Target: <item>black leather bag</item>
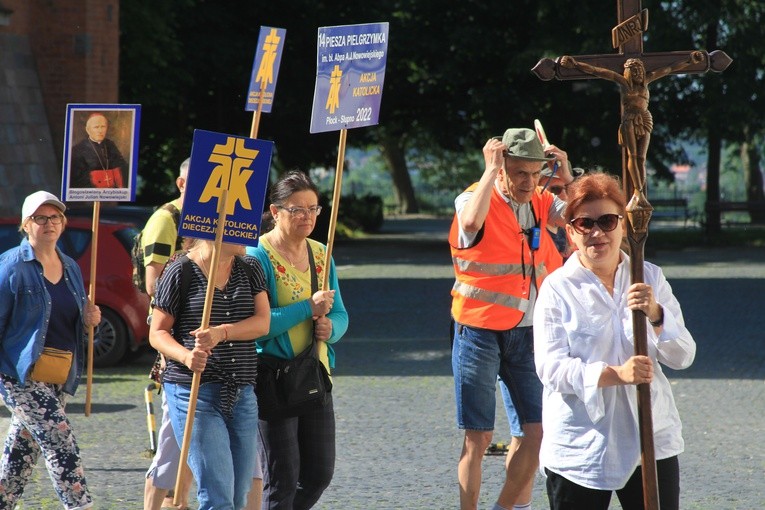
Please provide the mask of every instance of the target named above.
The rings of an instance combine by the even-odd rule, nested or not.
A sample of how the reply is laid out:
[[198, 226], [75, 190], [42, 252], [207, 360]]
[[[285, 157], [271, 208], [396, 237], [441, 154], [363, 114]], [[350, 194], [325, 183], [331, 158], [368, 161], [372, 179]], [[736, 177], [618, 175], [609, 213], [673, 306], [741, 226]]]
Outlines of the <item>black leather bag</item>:
[[315, 340], [311, 346], [294, 358], [289, 360], [266, 355], [259, 355], [259, 361], [256, 390], [258, 402], [259, 418], [266, 421], [283, 419], [297, 416], [323, 407], [328, 401], [332, 387], [332, 383], [325, 367], [318, 358]]
[[[320, 408], [327, 404], [331, 395], [332, 384], [326, 368], [319, 358], [316, 339], [314, 339], [309, 347], [290, 360], [262, 354], [258, 354], [258, 370], [256, 392], [260, 419], [268, 421], [284, 419], [297, 416]], [[312, 294], [318, 290], [318, 283], [313, 256], [310, 246], [306, 242], [311, 273]]]

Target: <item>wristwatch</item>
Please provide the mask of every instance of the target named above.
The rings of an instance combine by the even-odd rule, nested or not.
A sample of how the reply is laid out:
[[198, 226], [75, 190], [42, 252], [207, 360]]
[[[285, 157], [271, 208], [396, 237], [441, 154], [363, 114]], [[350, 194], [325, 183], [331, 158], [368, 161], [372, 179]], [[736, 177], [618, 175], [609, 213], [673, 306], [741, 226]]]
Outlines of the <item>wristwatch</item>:
[[664, 312], [663, 308], [660, 304], [660, 318], [656, 321], [651, 321], [649, 318], [649, 323], [654, 327], [659, 327], [663, 325], [664, 321]]

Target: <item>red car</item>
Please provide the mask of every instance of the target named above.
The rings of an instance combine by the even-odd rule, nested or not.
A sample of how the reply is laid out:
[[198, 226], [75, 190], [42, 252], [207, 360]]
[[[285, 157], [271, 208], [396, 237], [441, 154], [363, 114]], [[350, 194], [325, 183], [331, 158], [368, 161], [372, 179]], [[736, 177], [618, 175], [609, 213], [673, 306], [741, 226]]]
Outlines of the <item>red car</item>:
[[[94, 347], [94, 366], [104, 367], [116, 364], [127, 354], [134, 352], [148, 342], [148, 327], [146, 320], [149, 308], [149, 296], [137, 290], [132, 281], [132, 264], [130, 254], [134, 237], [138, 231], [134, 224], [101, 219], [99, 223], [95, 300], [103, 313]], [[91, 218], [67, 215], [67, 225], [58, 243], [63, 252], [76, 260], [82, 272], [87, 292], [89, 292], [91, 249]], [[0, 218], [0, 253], [19, 245], [21, 238], [18, 230], [19, 218]]]

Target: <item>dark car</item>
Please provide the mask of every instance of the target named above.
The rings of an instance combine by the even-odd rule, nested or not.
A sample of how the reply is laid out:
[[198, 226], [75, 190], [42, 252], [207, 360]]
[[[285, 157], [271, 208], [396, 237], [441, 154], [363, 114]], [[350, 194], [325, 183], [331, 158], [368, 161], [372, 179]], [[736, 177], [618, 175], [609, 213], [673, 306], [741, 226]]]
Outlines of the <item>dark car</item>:
[[[96, 267], [95, 301], [101, 310], [102, 317], [94, 347], [94, 365], [100, 367], [113, 365], [121, 361], [126, 354], [137, 351], [148, 342], [148, 329], [146, 319], [149, 308], [149, 297], [137, 289], [132, 282], [132, 265], [130, 253], [138, 228], [133, 224], [100, 219], [98, 234], [98, 257]], [[91, 258], [92, 218], [79, 217], [67, 215], [68, 223], [58, 243], [63, 252], [76, 260], [82, 272], [87, 292], [89, 292]], [[22, 235], [18, 232], [19, 218], [0, 218], [0, 253], [18, 245]]]

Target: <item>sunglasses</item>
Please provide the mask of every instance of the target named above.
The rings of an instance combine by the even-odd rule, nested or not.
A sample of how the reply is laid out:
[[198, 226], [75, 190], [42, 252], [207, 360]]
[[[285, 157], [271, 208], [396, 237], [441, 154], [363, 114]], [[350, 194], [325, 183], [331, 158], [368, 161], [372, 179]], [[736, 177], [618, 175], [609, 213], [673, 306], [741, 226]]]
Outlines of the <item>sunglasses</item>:
[[547, 189], [549, 192], [557, 196], [558, 195], [562, 192], [564, 191], [565, 187], [563, 186], [549, 186]]
[[590, 233], [596, 224], [604, 232], [609, 232], [614, 230], [623, 216], [616, 214], [605, 214], [596, 219], [581, 217], [573, 219], [569, 222], [576, 231], [580, 234], [585, 235]]

